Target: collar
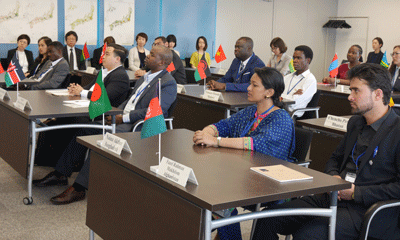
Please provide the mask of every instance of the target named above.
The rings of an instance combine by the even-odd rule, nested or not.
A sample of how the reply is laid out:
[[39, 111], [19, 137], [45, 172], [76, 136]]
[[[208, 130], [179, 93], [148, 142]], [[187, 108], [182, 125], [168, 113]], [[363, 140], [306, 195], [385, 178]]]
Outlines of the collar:
[[67, 49], [69, 53], [70, 52], [70, 48], [71, 49], [75, 50], [74, 47], [71, 47], [67, 45]]
[[52, 61], [52, 67], [53, 67], [57, 64], [62, 60], [62, 57], [54, 61]]
[[294, 72], [294, 74], [295, 76], [301, 76], [305, 78], [310, 74], [310, 70], [308, 68], [307, 70], [302, 73], [303, 74], [297, 75], [296, 74], [296, 72]]
[[[375, 131], [377, 131], [385, 120], [386, 120], [392, 110], [390, 107], [389, 109], [385, 115], [370, 125]], [[365, 122], [365, 117], [364, 120]]]
[[103, 76], [105, 77], [106, 76], [116, 69], [122, 66], [123, 65], [120, 65], [110, 70], [106, 69], [105, 70], [107, 71], [103, 71]]
[[150, 82], [159, 74], [164, 70], [160, 70], [160, 71], [153, 73], [150, 71], [149, 72], [145, 74], [144, 78], [146, 82]]
[[242, 61], [242, 62], [245, 68], [247, 64], [254, 54], [254, 52], [251, 56], [244, 61]]

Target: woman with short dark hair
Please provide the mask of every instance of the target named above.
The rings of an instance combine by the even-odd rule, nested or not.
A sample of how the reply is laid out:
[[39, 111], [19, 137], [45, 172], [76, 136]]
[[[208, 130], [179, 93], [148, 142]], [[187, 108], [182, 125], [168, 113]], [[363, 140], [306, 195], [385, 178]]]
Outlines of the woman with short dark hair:
[[140, 32], [142, 33], [137, 34], [136, 39], [137, 46], [132, 48], [129, 52], [129, 58], [128, 56], [129, 62], [129, 69], [135, 72], [138, 70], [143, 68], [145, 64], [144, 63], [146, 56], [150, 54], [150, 51], [144, 48], [145, 44], [147, 43], [148, 37], [146, 33]]
[[17, 39], [17, 48], [9, 50], [8, 52], [7, 59], [7, 68], [15, 54], [18, 61], [20, 66], [21, 66], [25, 76], [28, 76], [33, 66], [34, 61], [32, 52], [28, 50], [26, 50], [26, 48], [30, 43], [30, 39], [28, 35], [24, 34], [21, 34]]

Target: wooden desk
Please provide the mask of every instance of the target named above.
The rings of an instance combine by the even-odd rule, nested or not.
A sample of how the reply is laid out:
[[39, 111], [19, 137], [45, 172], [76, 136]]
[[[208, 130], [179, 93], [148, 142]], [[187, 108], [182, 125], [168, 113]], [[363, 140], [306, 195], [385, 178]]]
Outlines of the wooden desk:
[[[251, 219], [257, 216], [269, 216], [277, 211], [264, 211], [221, 220], [211, 221], [211, 212], [224, 209], [306, 195], [333, 191], [331, 195], [337, 198], [337, 190], [349, 188], [351, 184], [340, 179], [259, 153], [225, 148], [208, 148], [200, 146], [194, 146], [192, 140], [193, 132], [183, 129], [168, 131], [162, 134], [162, 155], [192, 168], [199, 183], [198, 187], [189, 182], [185, 188], [160, 177], [150, 171], [150, 166], [158, 164], [158, 158], [155, 153], [158, 149], [158, 137], [153, 137], [140, 140], [140, 133], [125, 133], [117, 135], [127, 140], [133, 155], [124, 152], [119, 156], [98, 147], [96, 141], [102, 139], [100, 135], [93, 136], [79, 137], [78, 142], [92, 149], [91, 160], [86, 224], [100, 236], [104, 239], [172, 239], [176, 240], [185, 239], [211, 239], [211, 229], [228, 224], [225, 220], [234, 220], [238, 222]], [[249, 167], [282, 164], [296, 170], [314, 176], [313, 180], [281, 184], [252, 171]], [[304, 213], [304, 209], [290, 210]], [[336, 208], [332, 207], [332, 213], [336, 214]]]
[[[310, 159], [312, 160], [309, 167], [312, 169], [322, 172], [324, 171], [327, 162], [339, 144], [346, 132], [345, 130], [329, 127], [324, 126], [326, 118], [320, 118], [316, 119], [299, 120], [296, 123], [314, 132], [310, 148]], [[347, 116], [343, 116], [341, 117], [351, 118], [351, 114]]]
[[[6, 73], [5, 71], [4, 73], [0, 74], [0, 87], [3, 88], [7, 88], [5, 81], [5, 77]], [[26, 79], [22, 80], [19, 84], [33, 85], [38, 83], [40, 82], [33, 80], [29, 79]]]
[[[96, 74], [86, 72], [86, 70], [74, 70], [73, 73], [79, 76], [81, 76], [81, 81], [80, 85], [83, 87], [89, 84], [96, 79], [97, 75], [97, 71]], [[129, 70], [126, 71], [129, 77], [130, 83], [130, 87], [134, 87], [135, 84], [138, 79], [139, 78], [136, 78], [133, 71]]]
[[[29, 198], [31, 199], [33, 169], [36, 144], [36, 133], [54, 129], [65, 128], [65, 126], [41, 127], [36, 126], [36, 120], [41, 119], [52, 118], [75, 117], [88, 116], [88, 108], [73, 108], [62, 105], [64, 100], [71, 100], [80, 99], [80, 97], [57, 97], [49, 94], [42, 90], [36, 91], [33, 90], [29, 91], [19, 91], [19, 96], [27, 99], [34, 110], [29, 110], [21, 111], [15, 108], [13, 104], [17, 98], [17, 91], [8, 91], [11, 100], [4, 101], [0, 100], [0, 126], [2, 126], [0, 141], [0, 157], [4, 160], [23, 177], [28, 179], [28, 186]], [[114, 108], [106, 114], [113, 115], [121, 114], [122, 110]], [[77, 124], [74, 127], [88, 127], [95, 128], [93, 125]], [[31, 146], [30, 160], [29, 162], [29, 150]], [[67, 127], [74, 126], [69, 124]]]

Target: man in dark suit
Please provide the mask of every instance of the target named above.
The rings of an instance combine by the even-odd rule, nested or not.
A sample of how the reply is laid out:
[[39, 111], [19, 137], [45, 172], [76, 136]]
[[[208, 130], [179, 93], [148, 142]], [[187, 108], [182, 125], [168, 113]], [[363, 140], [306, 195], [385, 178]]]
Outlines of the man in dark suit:
[[56, 41], [49, 44], [47, 53], [48, 57], [51, 62], [47, 69], [43, 69], [37, 80], [41, 82], [31, 86], [31, 89], [34, 90], [55, 89], [60, 87], [65, 80], [69, 72], [68, 62], [62, 57], [62, 52], [63, 46], [60, 42]]
[[[335, 239], [357, 239], [361, 226], [364, 214], [370, 206], [379, 201], [394, 199], [400, 199], [400, 119], [388, 105], [391, 94], [390, 78], [387, 70], [377, 64], [361, 64], [349, 70], [347, 75], [350, 80], [351, 93], [348, 98], [354, 115], [349, 121], [347, 127], [347, 132], [337, 148], [327, 163], [325, 173], [352, 182], [351, 188], [338, 192], [338, 200]], [[261, 219], [257, 222], [254, 239], [278, 239], [277, 233], [287, 235], [292, 233], [295, 239], [328, 239], [328, 218], [304, 216], [289, 216]], [[329, 208], [330, 204], [329, 194], [306, 196], [271, 208], [277, 209], [284, 208], [312, 208], [316, 207]], [[398, 221], [399, 211], [392, 211], [387, 213], [385, 217], [375, 221], [376, 226], [370, 230], [370, 237], [382, 239], [400, 239], [389, 227], [393, 220]]]
[[212, 80], [207, 83], [211, 90], [221, 90], [232, 91], [247, 92], [247, 88], [249, 84], [251, 78], [254, 73], [254, 68], [261, 68], [265, 66], [263, 62], [258, 56], [253, 53], [253, 40], [248, 37], [242, 37], [237, 40], [235, 47], [235, 58], [232, 62], [231, 66], [224, 76], [217, 81]]
[[[186, 84], [187, 82], [186, 77], [186, 73], [182, 62], [180, 58], [176, 53], [175, 51], [172, 51], [173, 57], [172, 63], [174, 64], [175, 70], [171, 72], [171, 74], [174, 78], [176, 80], [177, 84]], [[160, 36], [155, 39], [153, 46], [159, 46], [163, 45], [167, 47], [168, 47], [168, 43], [165, 37], [161, 36]], [[136, 77], [141, 77], [149, 70], [146, 66], [145, 70], [138, 70], [134, 73]]]
[[[100, 61], [101, 56], [104, 45], [99, 48], [95, 49], [93, 52], [93, 56], [91, 60], [91, 66], [97, 69], [98, 70], [100, 70], [103, 65], [104, 64], [99, 63]], [[112, 44], [110, 43], [115, 43], [115, 39], [111, 36], [104, 38], [104, 44], [107, 43], [107, 45]], [[122, 64], [123, 67], [124, 63], [124, 61]]]
[[72, 31], [68, 31], [65, 36], [65, 40], [67, 45], [63, 48], [63, 55], [64, 57], [68, 62], [70, 69], [70, 73], [74, 70], [86, 70], [86, 68], [85, 61], [81, 61], [82, 50], [75, 47], [76, 42], [77, 44], [78, 38], [76, 32]]
[[[138, 80], [134, 88], [130, 97], [118, 107], [124, 110], [124, 114], [116, 116], [117, 132], [124, 132], [131, 131], [135, 123], [140, 120], [144, 119], [150, 102], [156, 95], [158, 87], [158, 83], [161, 84], [161, 107], [166, 118], [168, 110], [176, 98], [177, 92], [176, 80], [165, 70], [172, 60], [172, 53], [167, 47], [161, 46], [155, 46], [146, 58], [145, 64], [151, 70]], [[40, 186], [45, 186], [67, 184], [66, 173], [71, 173], [77, 162], [76, 159], [80, 159], [85, 155], [87, 148], [77, 143], [75, 138], [68, 146], [56, 166], [56, 171], [50, 173], [44, 178], [40, 180], [34, 181], [35, 185]], [[51, 202], [55, 204], [65, 204], [84, 199], [85, 195], [85, 189], [88, 189], [87, 183], [89, 170], [90, 158], [85, 162], [75, 183], [61, 194], [51, 198]], [[86, 129], [80, 129], [76, 136], [98, 134], [102, 131], [98, 129]], [[111, 124], [111, 117], [107, 117], [107, 123]]]

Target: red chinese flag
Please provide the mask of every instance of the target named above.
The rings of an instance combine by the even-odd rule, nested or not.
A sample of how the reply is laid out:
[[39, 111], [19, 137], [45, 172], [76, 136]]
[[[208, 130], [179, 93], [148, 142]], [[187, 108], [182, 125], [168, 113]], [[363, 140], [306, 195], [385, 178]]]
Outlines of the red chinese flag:
[[224, 52], [222, 48], [222, 45], [220, 45], [217, 52], [216, 51], [215, 59], [218, 64], [220, 62], [226, 60], [226, 57]]
[[171, 72], [175, 70], [175, 67], [172, 61], [171, 63], [167, 68], [166, 70], [169, 72]]
[[101, 55], [99, 62], [99, 64], [102, 64], [105, 53], [107, 47], [107, 43], [104, 43]]

